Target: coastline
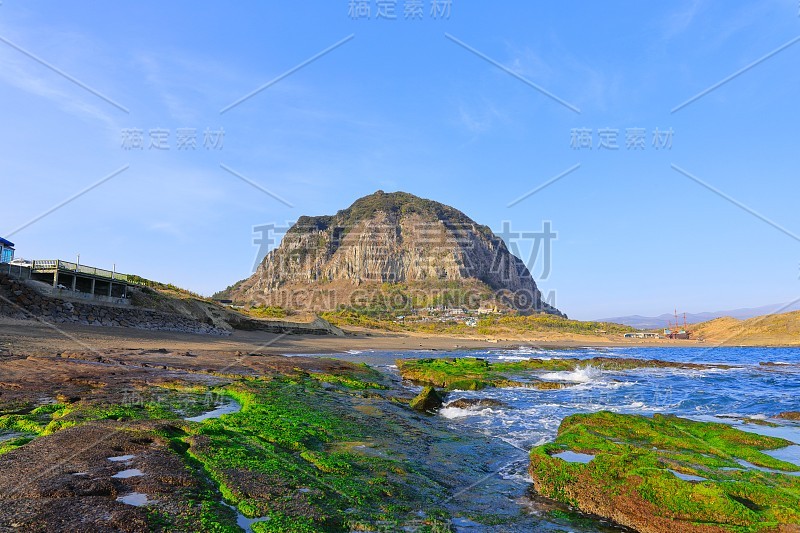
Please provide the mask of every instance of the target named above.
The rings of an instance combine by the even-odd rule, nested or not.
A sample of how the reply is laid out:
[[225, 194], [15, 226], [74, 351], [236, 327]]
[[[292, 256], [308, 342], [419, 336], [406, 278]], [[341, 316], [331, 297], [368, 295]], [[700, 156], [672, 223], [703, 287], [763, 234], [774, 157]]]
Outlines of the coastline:
[[[57, 326], [36, 321], [0, 320], [0, 359], [2, 363], [7, 444], [0, 446], [0, 473], [21, 491], [21, 497], [1, 498], [0, 527], [33, 519], [47, 524], [108, 523], [136, 524], [137, 531], [152, 528], [154, 512], [171, 524], [187, 524], [188, 531], [211, 523], [233, 533], [236, 521], [251, 521], [254, 532], [271, 531], [258, 524], [319, 525], [324, 530], [351, 530], [372, 524], [502, 526], [512, 530], [568, 527], [579, 533], [615, 531], [612, 522], [631, 524], [630, 520], [585, 503], [577, 510], [546, 487], [550, 482], [526, 451], [544, 436], [551, 438], [589, 391], [576, 387], [534, 387], [525, 399], [498, 387], [479, 392], [461, 391], [453, 398], [466, 406], [446, 406], [442, 417], [432, 417], [413, 409], [415, 391], [403, 386], [399, 375], [375, 369], [375, 361], [420, 351], [422, 357], [450, 356], [448, 352], [521, 347], [566, 348], [568, 360], [576, 347], [642, 346], [646, 343], [587, 342], [561, 338], [543, 341], [470, 339], [362, 331], [345, 337], [238, 331], [228, 337], [93, 326]], [[630, 401], [669, 402], [697, 386], [695, 379], [715, 380], [714, 374], [684, 378], [680, 372], [664, 389], [661, 377], [637, 379], [639, 392], [630, 397], [633, 380], [619, 380], [613, 375], [580, 374], [556, 365], [538, 379], [596, 383], [590, 411], [603, 413], [608, 405], [640, 411], [644, 404]], [[459, 420], [475, 401], [491, 402], [506, 414], [480, 419], [477, 424]], [[191, 421], [232, 401], [239, 406], [221, 423]], [[34, 470], [65, 455], [71, 461], [66, 469]], [[542, 456], [550, 464], [579, 471], [583, 467]], [[656, 478], [673, 484], [683, 482], [666, 470]], [[622, 414], [618, 426], [647, 419]], [[348, 489], [318, 499], [331, 485]], [[762, 368], [764, 379], [776, 380], [775, 369]], [[60, 487], [55, 508], [48, 487]], [[691, 500], [693, 485], [686, 485], [680, 494]], [[593, 481], [576, 483], [569, 490], [596, 485]], [[712, 422], [700, 422], [702, 429], [722, 427]], [[33, 475], [44, 476], [31, 486], [25, 481]], [[204, 501], [205, 514], [198, 514], [198, 500]], [[772, 449], [785, 442], [769, 441]], [[362, 505], [348, 507], [352, 498]], [[370, 356], [366, 350], [385, 351]], [[641, 501], [628, 506], [639, 510]], [[541, 410], [530, 417], [529, 408]]]
[[574, 336], [567, 337], [488, 339], [359, 330], [350, 330], [345, 337], [311, 335], [289, 335], [255, 331], [234, 331], [232, 335], [224, 337], [123, 328], [49, 324], [37, 321], [0, 318], [0, 350], [30, 353], [51, 353], [57, 351], [73, 350], [133, 348], [239, 352], [250, 352], [288, 354], [325, 354], [346, 353], [351, 350], [403, 350], [440, 351], [494, 349], [513, 349], [523, 346], [547, 349], [593, 347], [676, 347], [699, 348], [748, 346], [753, 347], [786, 347], [792, 344], [753, 344], [702, 342], [694, 340], [638, 340], [626, 341], [622, 339]]

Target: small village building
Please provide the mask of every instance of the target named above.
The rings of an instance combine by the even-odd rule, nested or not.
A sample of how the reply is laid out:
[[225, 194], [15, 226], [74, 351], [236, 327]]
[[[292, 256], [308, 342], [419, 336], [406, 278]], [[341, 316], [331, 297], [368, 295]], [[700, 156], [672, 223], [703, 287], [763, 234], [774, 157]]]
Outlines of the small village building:
[[10, 263], [14, 258], [14, 243], [11, 242], [3, 238], [0, 238], [0, 263]]
[[625, 333], [623, 338], [629, 338], [650, 339], [657, 339], [661, 337], [658, 333], [650, 332], [635, 332], [633, 333]]

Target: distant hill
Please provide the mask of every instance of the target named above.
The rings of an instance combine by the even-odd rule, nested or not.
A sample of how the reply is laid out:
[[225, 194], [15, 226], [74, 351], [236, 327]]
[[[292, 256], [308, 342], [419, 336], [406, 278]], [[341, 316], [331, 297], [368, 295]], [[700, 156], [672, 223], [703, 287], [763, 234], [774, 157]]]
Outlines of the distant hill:
[[[686, 321], [690, 324], [696, 324], [713, 320], [718, 318], [727, 317], [744, 320], [759, 316], [800, 310], [800, 301], [791, 305], [787, 304], [776, 304], [753, 308], [742, 308], [738, 309], [712, 312], [686, 313]], [[666, 313], [658, 316], [651, 317], [636, 315], [597, 319], [598, 322], [610, 322], [622, 324], [641, 329], [660, 329], [666, 327], [668, 322], [674, 322], [674, 314]], [[679, 322], [683, 322], [683, 315], [679, 313]]]
[[800, 345], [800, 310], [785, 313], [764, 315], [743, 320], [730, 317], [724, 317], [694, 325], [691, 329], [693, 338], [703, 340], [706, 344], [743, 345]]
[[350, 207], [326, 216], [302, 216], [286, 234], [279, 246], [268, 254], [252, 276], [215, 295], [243, 304], [258, 304], [319, 311], [335, 310], [341, 306], [365, 308], [388, 307], [406, 309], [437, 305], [449, 305], [472, 308], [495, 305], [524, 311], [563, 315], [559, 311], [542, 300], [540, 291], [523, 261], [510, 253], [502, 239], [496, 236], [488, 226], [479, 224], [455, 208], [403, 192], [377, 192], [354, 201]]

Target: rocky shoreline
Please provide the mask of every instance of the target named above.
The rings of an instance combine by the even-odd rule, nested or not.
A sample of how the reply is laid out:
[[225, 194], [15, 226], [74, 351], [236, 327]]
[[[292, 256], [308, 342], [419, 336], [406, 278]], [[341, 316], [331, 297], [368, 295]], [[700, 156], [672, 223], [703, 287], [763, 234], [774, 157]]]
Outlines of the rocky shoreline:
[[715, 364], [704, 364], [664, 361], [663, 360], [597, 356], [588, 359], [565, 358], [532, 358], [521, 361], [505, 362], [491, 362], [485, 359], [472, 357], [447, 358], [399, 359], [395, 362], [402, 377], [416, 383], [428, 385], [448, 390], [478, 390], [489, 387], [526, 387], [542, 389], [558, 389], [569, 385], [561, 382], [543, 380], [536, 374], [541, 372], [572, 371], [584, 367], [591, 367], [612, 370], [627, 370], [645, 368], [669, 368], [694, 370], [729, 369], [731, 365]]
[[[533, 448], [529, 456], [506, 444], [462, 427], [457, 432], [444, 418], [428, 414], [440, 408], [475, 409], [510, 407], [480, 394], [448, 401], [447, 392], [429, 385], [417, 396], [394, 374], [383, 374], [366, 365], [333, 359], [246, 352], [158, 349], [110, 349], [29, 354], [10, 349], [0, 356], [0, 530], [50, 531], [56, 529], [104, 531], [239, 531], [237, 524], [249, 524], [253, 531], [345, 531], [364, 530], [453, 531], [466, 526], [478, 531], [620, 531], [612, 522], [646, 532], [796, 531], [800, 524], [798, 467], [762, 453], [785, 446], [787, 441], [740, 431], [730, 426], [657, 415], [652, 418], [604, 412], [566, 417], [554, 442]], [[457, 381], [467, 378], [497, 385], [486, 377], [573, 369], [587, 360], [549, 359], [491, 363], [470, 357], [460, 366], [453, 358], [409, 360], [417, 378], [422, 370], [433, 370]], [[617, 368], [705, 368], [709, 365], [614, 358]], [[529, 471], [534, 486], [497, 475], [513, 463]], [[196, 416], [234, 401], [240, 408], [204, 421]]]
[[[252, 521], [252, 531], [339, 531], [368, 530], [451, 531], [455, 524], [489, 524], [498, 531], [531, 530], [542, 519], [523, 512], [513, 498], [525, 495], [518, 485], [500, 478], [486, 479], [478, 490], [464, 490], [500, 467], [516, 449], [470, 432], [455, 434], [441, 419], [419, 414], [408, 406], [414, 396], [399, 382], [368, 367], [330, 359], [239, 353], [117, 349], [111, 350], [30, 355], [14, 353], [0, 354], [0, 530], [185, 531], [238, 531], [237, 520]], [[243, 409], [217, 418], [194, 423], [187, 419], [224, 403], [234, 398]]]
[[645, 533], [660, 533], [670, 531], [701, 533], [732, 531], [754, 531], [787, 532], [800, 530], [800, 466], [777, 459], [763, 452], [783, 448], [794, 444], [786, 440], [742, 431], [725, 424], [701, 422], [656, 414], [651, 418], [641, 416], [599, 412], [592, 414], [570, 416], [562, 421], [556, 441], [534, 448], [531, 452], [530, 473], [537, 491], [546, 496]]

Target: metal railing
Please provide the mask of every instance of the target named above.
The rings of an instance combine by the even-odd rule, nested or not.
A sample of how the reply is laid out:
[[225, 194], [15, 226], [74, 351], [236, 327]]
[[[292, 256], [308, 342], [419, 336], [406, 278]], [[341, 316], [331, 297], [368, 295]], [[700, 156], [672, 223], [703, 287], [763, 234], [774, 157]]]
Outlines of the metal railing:
[[47, 272], [57, 270], [73, 272], [80, 274], [85, 274], [108, 279], [128, 282], [128, 275], [103, 269], [82, 265], [72, 262], [57, 260], [34, 260], [31, 268], [32, 272]]
[[20, 279], [29, 279], [31, 271], [29, 267], [22, 266], [18, 265], [12, 265], [8, 263], [0, 263], [0, 274], [6, 274], [14, 277]]

